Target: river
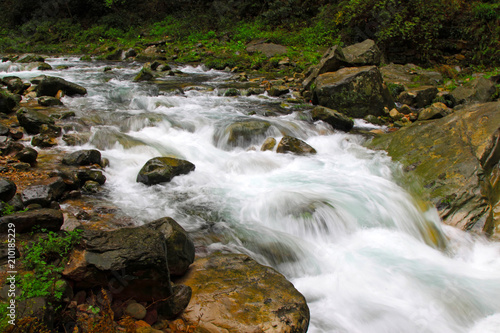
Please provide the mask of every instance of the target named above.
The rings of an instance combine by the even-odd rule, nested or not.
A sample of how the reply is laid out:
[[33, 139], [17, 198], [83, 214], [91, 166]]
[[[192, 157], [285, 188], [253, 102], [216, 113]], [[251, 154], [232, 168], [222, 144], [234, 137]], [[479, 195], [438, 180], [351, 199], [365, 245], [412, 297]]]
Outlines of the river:
[[[111, 162], [106, 169], [105, 196], [139, 224], [166, 216], [172, 217], [194, 236], [200, 255], [217, 251], [246, 253], [261, 263], [273, 266], [288, 278], [306, 298], [311, 312], [310, 333], [328, 332], [462, 332], [500, 332], [500, 245], [441, 224], [436, 210], [408, 193], [400, 186], [401, 170], [384, 152], [375, 152], [363, 147], [364, 137], [332, 130], [327, 124], [309, 122], [301, 111], [307, 106], [282, 104], [282, 100], [262, 95], [247, 97], [224, 97], [223, 92], [233, 74], [187, 66], [178, 68], [183, 74], [162, 77], [156, 84], [132, 82], [141, 67], [138, 63], [114, 63], [112, 71], [104, 71], [105, 63], [80, 61], [76, 58], [51, 58], [46, 61], [55, 68], [64, 65], [67, 69], [42, 72], [36, 70], [28, 71], [23, 64], [0, 63], [0, 76], [15, 75], [27, 80], [41, 74], [59, 76], [88, 88], [88, 95], [81, 97], [63, 97], [63, 103], [81, 119], [65, 127], [66, 133], [89, 132], [90, 142], [78, 147], [62, 146], [67, 151], [96, 148]], [[195, 163], [196, 171], [175, 178], [170, 183], [150, 186], [135, 182], [137, 173], [149, 158], [169, 155]], [[317, 155], [299, 156], [259, 150], [267, 135], [279, 140], [284, 133], [300, 138], [317, 150]], [[227, 125], [244, 120], [264, 120], [272, 123], [266, 134], [235, 146], [227, 142]], [[356, 127], [368, 126], [357, 119]]]

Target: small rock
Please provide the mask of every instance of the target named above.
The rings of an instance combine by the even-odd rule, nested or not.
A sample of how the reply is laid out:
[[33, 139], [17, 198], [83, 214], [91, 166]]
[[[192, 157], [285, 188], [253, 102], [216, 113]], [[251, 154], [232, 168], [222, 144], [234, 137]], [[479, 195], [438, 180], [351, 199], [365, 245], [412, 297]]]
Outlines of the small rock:
[[81, 166], [88, 165], [99, 164], [101, 160], [101, 154], [98, 150], [93, 149], [89, 150], [80, 150], [72, 153], [66, 154], [63, 158], [62, 163], [68, 165], [76, 165]]
[[281, 140], [277, 148], [277, 153], [285, 153], [290, 152], [299, 155], [316, 154], [316, 150], [312, 147], [303, 141], [297, 138], [285, 135]]
[[15, 183], [5, 178], [0, 178], [0, 200], [6, 202], [7, 202], [13, 198], [16, 193], [17, 189], [17, 187]]
[[195, 165], [188, 161], [169, 157], [155, 157], [157, 158], [150, 159], [141, 169], [137, 177], [137, 181], [148, 185], [152, 185], [171, 181], [172, 178], [178, 175], [186, 174], [194, 170], [195, 170]]
[[268, 137], [264, 142], [261, 148], [261, 151], [272, 151], [276, 145], [277, 142], [275, 138], [272, 137]]
[[144, 319], [146, 315], [147, 311], [145, 307], [138, 303], [131, 303], [126, 307], [125, 312], [127, 314], [133, 318], [140, 320]]

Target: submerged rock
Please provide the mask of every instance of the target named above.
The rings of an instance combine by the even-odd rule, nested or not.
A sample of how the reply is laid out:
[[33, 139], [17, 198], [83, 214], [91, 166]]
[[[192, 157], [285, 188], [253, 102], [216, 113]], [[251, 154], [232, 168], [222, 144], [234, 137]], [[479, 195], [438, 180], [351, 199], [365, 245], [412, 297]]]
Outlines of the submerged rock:
[[289, 152], [298, 155], [316, 154], [316, 150], [312, 147], [303, 141], [297, 138], [285, 135], [281, 140], [278, 145], [276, 153], [287, 153]]
[[418, 176], [428, 190], [433, 202], [437, 207], [440, 215], [446, 223], [468, 230], [482, 231], [500, 238], [500, 222], [498, 212], [500, 208], [499, 202], [500, 184], [498, 180], [500, 176], [500, 102], [471, 105], [442, 118], [432, 121], [418, 122], [392, 133], [383, 135], [373, 141], [369, 146], [385, 149], [394, 160], [402, 163], [408, 171]]
[[251, 143], [254, 140], [259, 138], [259, 136], [264, 136], [271, 125], [269, 122], [260, 120], [248, 120], [234, 123], [230, 125], [225, 129], [224, 133], [228, 135], [227, 143], [232, 146], [237, 146], [244, 147]]
[[376, 66], [367, 66], [363, 67], [343, 68], [334, 73], [326, 73], [318, 76], [315, 82], [315, 88], [313, 91], [313, 103], [336, 110], [348, 116], [358, 118], [363, 118], [368, 115], [380, 116], [384, 116], [384, 107], [391, 109], [394, 107], [394, 103], [387, 88], [383, 83], [381, 74]]
[[195, 165], [188, 161], [170, 157], [155, 157], [157, 158], [150, 159], [141, 169], [137, 177], [137, 181], [149, 185], [153, 185], [171, 181], [173, 177], [191, 172], [191, 171], [195, 170]]
[[191, 324], [197, 324], [198, 329], [207, 332], [306, 332], [308, 327], [310, 318], [308, 306], [305, 299], [284, 276], [273, 269], [259, 264], [247, 256], [239, 254], [218, 254], [196, 260], [187, 274], [179, 282], [192, 288], [192, 299], [182, 317]]
[[261, 147], [261, 151], [268, 151], [273, 150], [276, 145], [277, 142], [275, 138], [271, 137], [267, 138], [266, 139]]

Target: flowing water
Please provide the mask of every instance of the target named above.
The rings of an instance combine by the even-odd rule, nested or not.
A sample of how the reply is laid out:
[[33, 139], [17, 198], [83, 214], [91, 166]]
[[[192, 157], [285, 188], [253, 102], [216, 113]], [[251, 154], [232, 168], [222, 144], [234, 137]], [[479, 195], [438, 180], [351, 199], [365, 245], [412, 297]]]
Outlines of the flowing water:
[[[442, 225], [435, 209], [428, 209], [396, 183], [400, 171], [383, 152], [370, 151], [362, 146], [364, 139], [360, 136], [333, 131], [326, 124], [309, 122], [298, 107], [280, 105], [281, 101], [264, 95], [248, 97], [221, 97], [232, 74], [189, 67], [178, 68], [185, 74], [160, 79], [156, 84], [131, 82], [141, 64], [124, 64], [104, 73], [105, 64], [80, 62], [76, 59], [49, 58], [51, 66], [68, 65], [68, 69], [43, 73], [59, 76], [88, 88], [88, 96], [62, 99], [65, 105], [81, 119], [67, 124], [66, 133], [89, 132], [90, 142], [78, 147], [62, 147], [69, 151], [86, 148], [98, 148], [111, 164], [106, 169], [106, 196], [139, 224], [170, 215], [195, 236], [200, 255], [217, 251], [246, 253], [261, 263], [273, 266], [287, 277], [306, 298], [311, 312], [310, 332], [500, 332], [500, 245]], [[175, 178], [169, 183], [149, 187], [136, 182], [137, 173], [149, 158], [168, 155], [186, 159], [196, 165], [196, 171]], [[284, 132], [307, 142], [317, 150], [317, 155], [299, 156], [259, 150], [266, 136], [281, 138]], [[236, 146], [228, 143], [227, 125], [241, 120], [266, 120], [272, 124], [266, 133]], [[12, 63], [0, 63], [0, 76], [13, 75], [26, 79], [42, 74]], [[367, 126], [360, 121], [356, 126]]]

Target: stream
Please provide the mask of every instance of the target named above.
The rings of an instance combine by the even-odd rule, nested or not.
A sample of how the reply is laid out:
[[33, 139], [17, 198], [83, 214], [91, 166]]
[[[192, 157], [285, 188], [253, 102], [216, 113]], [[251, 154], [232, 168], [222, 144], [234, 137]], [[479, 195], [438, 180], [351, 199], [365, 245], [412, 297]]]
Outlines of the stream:
[[[26, 80], [42, 74], [61, 77], [86, 87], [89, 93], [83, 97], [65, 97], [61, 100], [80, 120], [67, 123], [65, 133], [87, 133], [90, 142], [80, 146], [66, 146], [62, 140], [58, 149], [69, 151], [96, 148], [111, 162], [106, 169], [105, 196], [139, 225], [166, 216], [172, 217], [193, 235], [200, 255], [216, 252], [248, 254], [260, 263], [272, 266], [287, 277], [306, 298], [311, 312], [310, 332], [375, 332], [462, 332], [500, 332], [500, 245], [442, 224], [436, 210], [400, 187], [403, 171], [384, 153], [363, 148], [363, 136], [335, 131], [325, 123], [308, 121], [303, 111], [307, 106], [283, 103], [284, 99], [273, 98], [266, 95], [223, 97], [224, 92], [234, 74], [188, 66], [176, 68], [183, 74], [161, 77], [154, 83], [134, 83], [133, 79], [143, 65], [136, 63], [116, 63], [84, 62], [74, 58], [50, 58], [46, 61], [55, 68], [64, 65], [68, 69], [48, 71], [28, 70], [24, 64], [0, 63], [0, 76], [14, 75]], [[149, 159], [159, 156], [172, 156], [188, 160], [196, 166], [195, 172], [175, 177], [170, 183], [149, 186], [136, 182], [137, 173]], [[266, 137], [281, 139], [284, 133], [302, 139], [317, 150], [317, 155], [300, 156], [259, 150]], [[272, 123], [266, 133], [235, 145], [228, 142], [227, 126], [244, 120], [264, 120]], [[356, 128], [371, 126], [356, 119]], [[105, 72], [104, 68], [111, 65], [114, 69]]]

